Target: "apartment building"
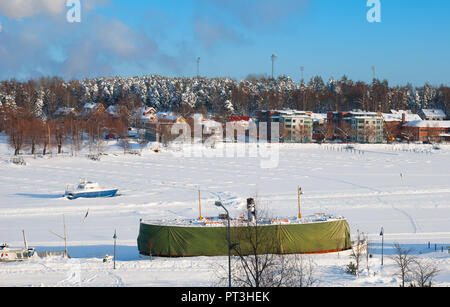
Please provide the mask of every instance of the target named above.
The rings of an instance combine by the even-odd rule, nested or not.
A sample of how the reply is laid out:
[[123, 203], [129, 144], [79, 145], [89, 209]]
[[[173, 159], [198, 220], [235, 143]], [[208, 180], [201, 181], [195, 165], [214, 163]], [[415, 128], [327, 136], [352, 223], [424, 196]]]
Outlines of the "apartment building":
[[270, 134], [272, 123], [278, 123], [280, 131], [280, 142], [295, 143], [307, 143], [312, 142], [313, 128], [313, 119], [310, 112], [294, 110], [276, 110], [264, 111], [257, 111], [257, 123], [267, 123], [268, 131], [268, 137], [270, 140]]

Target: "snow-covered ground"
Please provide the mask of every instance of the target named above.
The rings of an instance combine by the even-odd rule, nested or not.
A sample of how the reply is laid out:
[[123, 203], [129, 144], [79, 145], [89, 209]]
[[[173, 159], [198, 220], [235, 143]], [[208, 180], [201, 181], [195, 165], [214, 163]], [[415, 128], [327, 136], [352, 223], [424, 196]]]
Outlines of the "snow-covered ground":
[[[363, 273], [358, 279], [343, 272], [350, 260], [346, 254], [311, 255], [317, 266], [317, 276], [321, 286], [398, 286], [399, 281], [392, 276], [396, 268], [389, 256], [392, 252], [395, 241], [407, 248], [412, 247], [417, 257], [432, 259], [438, 264], [441, 271], [436, 280], [439, 286], [450, 286], [450, 256], [446, 248], [450, 243], [450, 146], [443, 146], [437, 151], [429, 145], [355, 145], [357, 151], [344, 151], [344, 145], [280, 144], [279, 163], [276, 168], [262, 169], [260, 158], [248, 157], [179, 157], [174, 149], [165, 149], [158, 153], [145, 148], [140, 155], [123, 155], [122, 149], [113, 142], [104, 146], [106, 154], [98, 161], [89, 160], [84, 152], [75, 157], [69, 156], [25, 157], [27, 166], [16, 166], [10, 162], [10, 154], [5, 137], [0, 135], [0, 241], [15, 247], [23, 247], [22, 228], [26, 231], [29, 244], [38, 250], [63, 250], [65, 244], [49, 231], [63, 234], [63, 214], [66, 218], [71, 259], [49, 258], [20, 263], [0, 264], [1, 286], [209, 286], [215, 283], [215, 272], [220, 265], [226, 265], [227, 257], [173, 259], [161, 258], [150, 259], [139, 256], [136, 245], [140, 219], [198, 218], [198, 187], [201, 191], [203, 216], [215, 216], [222, 212], [212, 204], [220, 198], [234, 216], [241, 215], [245, 208], [246, 198], [253, 197], [273, 216], [295, 216], [297, 212], [297, 187], [301, 186], [304, 193], [302, 197], [303, 215], [324, 212], [347, 217], [354, 237], [358, 231], [370, 234], [371, 274]], [[120, 187], [120, 196], [113, 198], [68, 200], [62, 197], [66, 184], [77, 183], [82, 177], [106, 186]], [[103, 256], [113, 253], [113, 234], [117, 229], [117, 270], [112, 270], [112, 263], [102, 263]], [[385, 231], [385, 265], [381, 268], [381, 226]]]

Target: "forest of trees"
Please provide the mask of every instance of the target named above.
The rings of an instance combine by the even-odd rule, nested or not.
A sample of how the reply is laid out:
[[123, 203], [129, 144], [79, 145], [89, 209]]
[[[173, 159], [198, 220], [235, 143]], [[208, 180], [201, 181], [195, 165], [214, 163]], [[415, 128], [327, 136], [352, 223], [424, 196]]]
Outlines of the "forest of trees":
[[253, 115], [255, 111], [263, 109], [280, 109], [287, 108], [317, 112], [359, 110], [388, 112], [392, 109], [409, 109], [416, 112], [424, 108], [440, 108], [450, 114], [450, 87], [442, 85], [438, 87], [427, 84], [415, 88], [411, 85], [399, 86], [389, 86], [388, 81], [373, 80], [371, 84], [350, 80], [345, 76], [338, 80], [331, 79], [326, 82], [320, 77], [314, 77], [307, 83], [296, 83], [289, 78], [282, 76], [275, 80], [263, 77], [250, 77], [240, 82], [227, 78], [206, 79], [202, 78], [167, 78], [159, 76], [146, 76], [139, 78], [105, 78], [65, 81], [58, 78], [44, 78], [22, 82], [12, 80], [0, 82], [0, 106], [22, 107], [35, 116], [45, 120], [53, 118], [58, 107], [68, 107], [81, 108], [86, 103], [102, 103], [106, 106], [119, 104], [130, 100], [153, 107], [159, 111], [171, 111], [183, 113], [198, 111], [213, 113], [233, 113], [237, 115]]
[[72, 155], [76, 155], [85, 145], [84, 140], [87, 139], [89, 146], [89, 152], [100, 154], [102, 150], [101, 147], [106, 134], [114, 134], [121, 138], [125, 151], [127, 147], [126, 141], [128, 136], [128, 128], [131, 124], [132, 114], [127, 112], [125, 108], [122, 109], [119, 117], [113, 117], [104, 112], [94, 112], [88, 116], [75, 116], [72, 114], [58, 118], [44, 120], [36, 116], [23, 107], [16, 107], [4, 106], [0, 108], [0, 131], [4, 132], [8, 137], [9, 144], [16, 156], [26, 151], [33, 155], [40, 154], [44, 156], [54, 150], [58, 154], [63, 153], [63, 146], [68, 143], [70, 146], [70, 151]]

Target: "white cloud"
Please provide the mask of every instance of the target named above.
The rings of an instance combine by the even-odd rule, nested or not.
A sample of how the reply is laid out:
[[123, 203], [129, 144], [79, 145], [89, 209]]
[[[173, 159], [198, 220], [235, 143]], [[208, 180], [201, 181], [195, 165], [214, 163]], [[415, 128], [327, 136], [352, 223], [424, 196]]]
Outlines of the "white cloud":
[[239, 33], [230, 28], [225, 26], [222, 24], [213, 22], [213, 21], [207, 18], [197, 17], [194, 22], [193, 26], [195, 35], [200, 41], [207, 49], [211, 49], [215, 47], [220, 42], [226, 41], [243, 42], [244, 40]]
[[[66, 0], [2, 0], [0, 3], [0, 15], [12, 18], [26, 18], [41, 14], [53, 16], [65, 14], [67, 9], [66, 4]], [[99, 5], [107, 4], [110, 0], [87, 0], [85, 1], [81, 0], [81, 4], [82, 8], [88, 11], [93, 9]]]
[[65, 0], [9, 0], [0, 2], [0, 14], [12, 18], [24, 18], [31, 17], [38, 14], [44, 14], [49, 15], [62, 14], [65, 8]]

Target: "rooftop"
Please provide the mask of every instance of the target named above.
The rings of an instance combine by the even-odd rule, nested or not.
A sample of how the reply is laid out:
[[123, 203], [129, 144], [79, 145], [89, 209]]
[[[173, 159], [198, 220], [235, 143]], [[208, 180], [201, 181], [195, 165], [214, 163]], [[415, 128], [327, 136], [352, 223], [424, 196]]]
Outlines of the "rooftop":
[[422, 109], [422, 113], [427, 117], [439, 117], [446, 118], [447, 116], [443, 110], [441, 109]]
[[405, 115], [405, 121], [408, 122], [419, 120], [421, 120], [421, 118], [419, 115], [415, 114], [408, 110], [391, 110], [391, 113], [383, 113], [382, 116], [385, 122], [403, 121], [403, 115]]
[[407, 127], [415, 127], [424, 128], [428, 127], [435, 128], [450, 128], [450, 120], [448, 121], [440, 121], [420, 120], [416, 120], [411, 122], [410, 122], [405, 125]]

